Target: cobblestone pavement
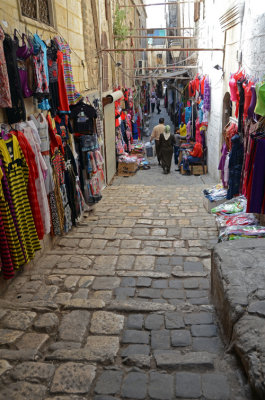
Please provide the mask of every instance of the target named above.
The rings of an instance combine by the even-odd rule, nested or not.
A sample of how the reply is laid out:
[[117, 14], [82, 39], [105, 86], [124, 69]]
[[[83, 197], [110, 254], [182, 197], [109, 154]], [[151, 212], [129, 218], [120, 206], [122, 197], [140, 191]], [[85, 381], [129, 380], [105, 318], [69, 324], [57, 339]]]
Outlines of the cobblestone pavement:
[[211, 249], [216, 240], [215, 220], [202, 207], [202, 185], [168, 186], [113, 185], [104, 190], [102, 200], [91, 214], [86, 214], [81, 222], [67, 235], [59, 240], [55, 248], [44, 255], [33, 269], [24, 271], [13, 281], [0, 301], [0, 400], [76, 400], [93, 399], [98, 400], [141, 399], [168, 400], [172, 399], [243, 400], [252, 398], [240, 367], [232, 354], [224, 347], [209, 293]]

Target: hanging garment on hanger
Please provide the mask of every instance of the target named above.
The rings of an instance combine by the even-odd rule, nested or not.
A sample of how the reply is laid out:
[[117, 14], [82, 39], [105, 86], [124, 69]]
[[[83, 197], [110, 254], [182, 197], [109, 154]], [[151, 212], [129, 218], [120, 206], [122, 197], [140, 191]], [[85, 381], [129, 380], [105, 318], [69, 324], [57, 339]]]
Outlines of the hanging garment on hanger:
[[17, 45], [12, 39], [9, 35], [5, 34], [5, 38], [3, 44], [6, 63], [8, 74], [12, 104], [12, 108], [6, 108], [6, 112], [9, 125], [10, 124], [26, 120], [26, 114], [21, 85], [20, 78], [18, 70], [16, 54], [17, 49]]
[[22, 35], [22, 46], [19, 46], [19, 40], [16, 35], [15, 33], [14, 35], [14, 40], [17, 46], [17, 51], [16, 51], [18, 67], [21, 84], [23, 95], [24, 98], [31, 97], [33, 93], [29, 87], [28, 84], [29, 79], [28, 78], [28, 67], [30, 64], [30, 59], [28, 59], [32, 56], [33, 52], [33, 45], [32, 47], [28, 47], [25, 41], [25, 34]]
[[57, 45], [59, 51], [61, 51], [63, 55], [64, 77], [66, 85], [66, 89], [67, 93], [68, 101], [70, 105], [74, 105], [78, 103], [82, 98], [81, 94], [77, 92], [74, 82], [70, 55], [71, 51], [69, 45], [63, 40], [58, 36], [54, 38], [54, 39]]
[[18, 221], [18, 225], [21, 236], [23, 242], [24, 250], [27, 261], [34, 258], [35, 252], [41, 249], [32, 214], [27, 192], [27, 184], [29, 172], [29, 168], [27, 164], [16, 137], [13, 136], [7, 141], [0, 140], [0, 155], [3, 161], [3, 165], [7, 176], [8, 184], [13, 202], [16, 215]]
[[34, 34], [34, 39], [33, 39], [36, 44], [39, 45], [41, 49], [41, 53], [43, 54], [43, 62], [45, 77], [46, 75], [47, 86], [49, 86], [49, 73], [48, 69], [47, 52], [47, 47], [45, 43], [41, 39], [38, 35], [39, 34]]
[[[4, 278], [5, 279], [10, 279], [14, 277], [14, 269], [12, 260], [10, 252], [8, 245], [8, 241], [6, 235], [4, 224], [1, 212], [1, 209], [0, 212], [0, 238], [1, 236], [0, 244], [1, 264], [1, 271]], [[1, 177], [0, 175], [0, 179], [1, 181]]]
[[53, 117], [55, 116], [59, 108], [60, 103], [59, 96], [58, 75], [57, 51], [57, 49], [53, 40], [51, 40], [51, 44], [47, 49], [48, 70], [49, 74], [49, 87], [50, 97], [51, 113]]
[[231, 98], [230, 96], [231, 101], [237, 101], [237, 81], [234, 76], [234, 74], [232, 74], [229, 81], [230, 92]]
[[3, 45], [4, 36], [4, 32], [0, 26], [0, 80], [1, 83], [0, 88], [0, 108], [12, 107], [11, 96], [9, 82], [7, 69], [6, 62]]
[[35, 159], [35, 155], [32, 149], [30, 144], [23, 133], [19, 131], [11, 131], [17, 137], [19, 144], [29, 168], [29, 174], [27, 187], [27, 191], [32, 213], [39, 240], [42, 240], [44, 236], [44, 228], [42, 220], [39, 202], [38, 200], [36, 187], [35, 182], [39, 176], [37, 165]]
[[57, 56], [58, 76], [59, 105], [59, 109], [61, 112], [70, 113], [69, 103], [67, 94], [65, 77], [64, 76], [64, 69], [63, 54], [61, 51], [57, 51]]
[[35, 181], [38, 201], [40, 206], [41, 215], [45, 234], [50, 233], [51, 226], [50, 221], [50, 213], [45, 184], [45, 180], [47, 176], [48, 172], [48, 168], [43, 158], [39, 144], [36, 140], [33, 131], [28, 123], [23, 123], [18, 125], [19, 129], [23, 131], [23, 133], [28, 141], [34, 153], [38, 172], [38, 177]]
[[255, 113], [264, 117], [265, 115], [265, 83], [264, 81], [256, 84], [256, 89], [257, 101], [256, 106], [254, 111]]
[[255, 111], [257, 97], [256, 96], [256, 90], [254, 85], [252, 85], [251, 88], [251, 100], [248, 110], [248, 117], [250, 118], [254, 118], [254, 109]]

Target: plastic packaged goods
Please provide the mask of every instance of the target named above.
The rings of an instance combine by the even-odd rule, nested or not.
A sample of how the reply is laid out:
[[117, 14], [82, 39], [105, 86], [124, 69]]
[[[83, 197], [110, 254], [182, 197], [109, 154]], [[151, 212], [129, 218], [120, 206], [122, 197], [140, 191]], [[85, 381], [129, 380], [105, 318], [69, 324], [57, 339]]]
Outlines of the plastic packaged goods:
[[246, 211], [247, 201], [245, 197], [244, 196], [240, 196], [236, 198], [235, 198], [220, 205], [211, 209], [211, 213], [214, 214], [220, 215], [225, 214], [225, 215], [230, 214], [236, 214], [244, 212], [245, 213]]
[[222, 230], [219, 236], [219, 242], [229, 240], [234, 240], [242, 238], [264, 238], [265, 236], [265, 227], [263, 226], [251, 225], [253, 226], [231, 226], [226, 228]]
[[216, 216], [216, 221], [219, 228], [221, 228], [230, 226], [234, 226], [241, 225], [239, 226], [246, 225], [257, 225], [258, 221], [254, 214], [248, 213], [241, 213], [237, 215], [220, 215]]
[[225, 200], [227, 195], [227, 189], [224, 188], [221, 182], [211, 188], [203, 190], [204, 196], [210, 200], [212, 202], [221, 200]]

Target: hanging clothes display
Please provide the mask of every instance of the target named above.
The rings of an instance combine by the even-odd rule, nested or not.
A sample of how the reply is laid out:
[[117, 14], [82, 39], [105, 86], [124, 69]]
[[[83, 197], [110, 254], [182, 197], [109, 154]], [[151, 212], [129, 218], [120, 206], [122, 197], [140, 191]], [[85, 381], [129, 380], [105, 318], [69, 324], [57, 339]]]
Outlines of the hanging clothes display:
[[26, 113], [19, 74], [16, 55], [17, 49], [17, 45], [8, 34], [5, 34], [5, 38], [3, 42], [4, 54], [6, 62], [7, 69], [10, 89], [12, 105], [13, 106], [5, 108], [7, 116], [8, 122], [10, 124], [26, 120]]
[[[0, 28], [0, 107], [5, 109], [9, 125], [2, 124], [0, 136], [0, 231], [1, 271], [4, 278], [9, 279], [15, 275], [15, 270], [32, 260], [36, 252], [41, 249], [40, 242], [45, 234], [62, 235], [70, 230], [76, 224], [84, 209], [85, 203], [94, 204], [102, 198], [101, 191], [105, 181], [104, 174], [104, 162], [101, 153], [103, 146], [103, 109], [99, 99], [94, 99], [94, 107], [88, 100], [84, 101], [74, 86], [70, 55], [70, 46], [58, 36], [47, 45], [37, 34], [21, 34], [15, 29], [14, 40]], [[23, 97], [34, 97], [41, 112], [26, 116]], [[126, 88], [125, 94], [128, 113], [131, 108], [131, 90]], [[126, 118], [126, 135], [130, 140], [131, 128], [131, 120], [129, 114]], [[72, 115], [68, 104], [72, 106]]]

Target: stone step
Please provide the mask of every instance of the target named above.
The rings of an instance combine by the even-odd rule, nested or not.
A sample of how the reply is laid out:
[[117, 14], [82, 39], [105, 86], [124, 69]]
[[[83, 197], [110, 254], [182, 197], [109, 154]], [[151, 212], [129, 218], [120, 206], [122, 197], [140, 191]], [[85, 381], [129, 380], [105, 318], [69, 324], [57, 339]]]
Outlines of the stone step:
[[182, 354], [178, 351], [166, 350], [168, 351], [162, 350], [156, 350], [154, 353], [155, 360], [158, 368], [167, 368], [179, 370], [198, 370], [200, 371], [204, 369], [214, 369], [214, 363], [215, 355], [207, 352], [193, 352]]
[[175, 311], [176, 307], [176, 306], [169, 304], [164, 303], [160, 303], [141, 301], [137, 301], [133, 300], [129, 301], [121, 301], [115, 300], [117, 301], [112, 301], [107, 307], [108, 310], [123, 311], [128, 312], [132, 312], [136, 311], [140, 312], [159, 311]]

